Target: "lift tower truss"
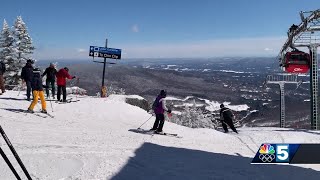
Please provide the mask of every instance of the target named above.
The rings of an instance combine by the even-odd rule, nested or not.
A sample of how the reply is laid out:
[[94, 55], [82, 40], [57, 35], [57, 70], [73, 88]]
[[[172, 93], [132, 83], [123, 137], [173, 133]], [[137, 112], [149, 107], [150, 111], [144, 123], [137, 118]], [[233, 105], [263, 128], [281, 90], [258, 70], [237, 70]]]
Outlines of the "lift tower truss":
[[280, 65], [284, 68], [286, 61], [285, 57], [286, 53], [291, 51], [299, 47], [304, 47], [309, 48], [311, 58], [310, 67], [310, 78], [311, 112], [311, 129], [320, 130], [320, 124], [318, 114], [318, 66], [317, 49], [320, 45], [320, 9], [316, 10], [307, 12], [300, 12], [301, 22], [296, 29], [291, 32], [288, 32], [288, 38], [282, 48], [279, 54], [279, 61]]
[[283, 74], [279, 74], [275, 75], [267, 75], [265, 83], [268, 84], [278, 84], [280, 88], [280, 128], [284, 128], [285, 126], [285, 92], [284, 85], [287, 84], [297, 84], [297, 88], [299, 86], [298, 77], [297, 75]]

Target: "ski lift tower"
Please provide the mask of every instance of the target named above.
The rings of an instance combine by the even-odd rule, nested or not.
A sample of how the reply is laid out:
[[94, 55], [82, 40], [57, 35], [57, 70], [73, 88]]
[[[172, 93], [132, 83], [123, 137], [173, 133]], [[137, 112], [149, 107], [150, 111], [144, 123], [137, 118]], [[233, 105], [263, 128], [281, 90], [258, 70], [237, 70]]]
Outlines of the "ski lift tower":
[[279, 54], [279, 61], [280, 65], [284, 68], [286, 59], [285, 58], [286, 53], [291, 51], [298, 47], [305, 47], [309, 48], [310, 52], [311, 59], [310, 66], [310, 74], [311, 108], [311, 129], [316, 130], [320, 130], [320, 124], [318, 114], [318, 66], [317, 49], [320, 45], [320, 8], [319, 10], [304, 12], [300, 12], [301, 23], [292, 31], [288, 33], [288, 38], [281, 50]]
[[279, 74], [275, 75], [267, 75], [265, 83], [268, 84], [278, 84], [280, 87], [280, 128], [284, 128], [285, 126], [285, 92], [284, 85], [287, 84], [297, 84], [297, 88], [298, 88], [300, 84], [298, 81], [298, 77], [297, 75], [283, 74]]

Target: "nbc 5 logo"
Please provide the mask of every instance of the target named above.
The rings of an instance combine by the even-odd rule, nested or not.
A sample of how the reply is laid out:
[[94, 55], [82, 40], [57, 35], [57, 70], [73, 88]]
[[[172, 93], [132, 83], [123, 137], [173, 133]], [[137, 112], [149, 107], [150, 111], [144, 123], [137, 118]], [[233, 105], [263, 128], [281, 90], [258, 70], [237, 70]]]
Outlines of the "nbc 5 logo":
[[282, 162], [286, 163], [285, 162], [289, 163], [289, 145], [287, 144], [277, 144], [276, 147], [276, 162]]

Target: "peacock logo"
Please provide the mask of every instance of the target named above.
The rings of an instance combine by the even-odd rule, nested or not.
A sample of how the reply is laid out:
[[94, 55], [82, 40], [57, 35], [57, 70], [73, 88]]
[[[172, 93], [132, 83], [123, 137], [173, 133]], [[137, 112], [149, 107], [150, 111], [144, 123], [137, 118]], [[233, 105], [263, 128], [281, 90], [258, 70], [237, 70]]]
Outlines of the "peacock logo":
[[275, 152], [275, 151], [274, 147], [269, 144], [263, 144], [260, 148], [259, 153], [262, 154], [274, 154]]

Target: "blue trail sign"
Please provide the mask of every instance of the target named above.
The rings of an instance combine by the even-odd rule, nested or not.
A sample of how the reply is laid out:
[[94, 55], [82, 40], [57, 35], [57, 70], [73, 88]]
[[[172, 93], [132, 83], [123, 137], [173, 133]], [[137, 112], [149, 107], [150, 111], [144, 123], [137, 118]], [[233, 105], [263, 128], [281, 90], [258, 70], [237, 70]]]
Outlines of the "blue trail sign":
[[89, 56], [96, 57], [108, 58], [115, 59], [121, 59], [121, 49], [109, 48], [104, 47], [90, 46], [89, 52]]

